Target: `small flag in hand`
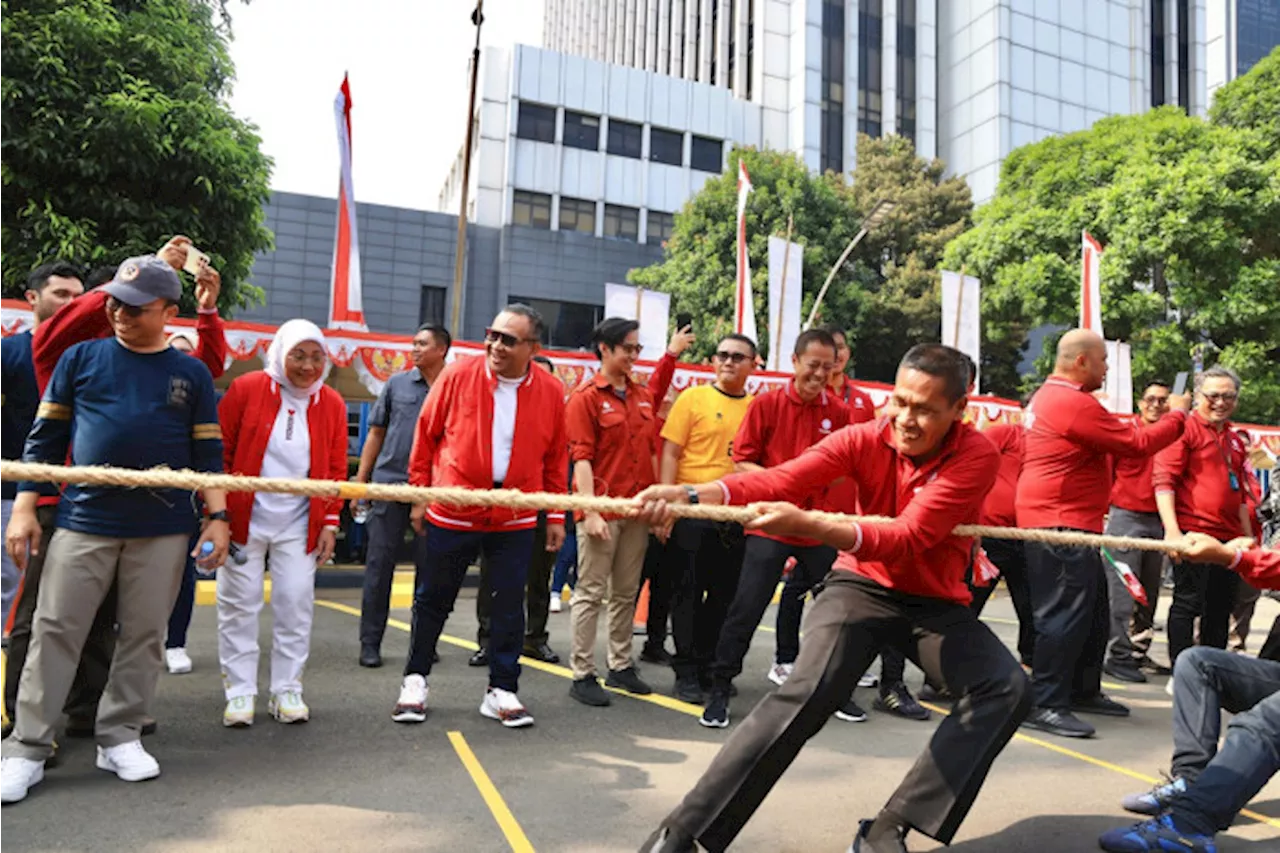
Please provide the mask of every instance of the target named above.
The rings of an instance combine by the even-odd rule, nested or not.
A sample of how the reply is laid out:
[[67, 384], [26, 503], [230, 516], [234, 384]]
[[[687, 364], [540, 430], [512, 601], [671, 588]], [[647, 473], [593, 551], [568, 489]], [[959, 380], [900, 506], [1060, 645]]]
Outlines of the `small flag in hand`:
[[979, 547], [974, 557], [973, 582], [976, 587], [986, 587], [991, 585], [1000, 577], [1000, 569], [989, 558], [983, 549]]
[[1146, 593], [1136, 574], [1127, 563], [1115, 560], [1106, 549], [1102, 549], [1102, 553], [1106, 560], [1115, 570], [1125, 585], [1128, 591], [1135, 601], [1145, 606], [1150, 605]]

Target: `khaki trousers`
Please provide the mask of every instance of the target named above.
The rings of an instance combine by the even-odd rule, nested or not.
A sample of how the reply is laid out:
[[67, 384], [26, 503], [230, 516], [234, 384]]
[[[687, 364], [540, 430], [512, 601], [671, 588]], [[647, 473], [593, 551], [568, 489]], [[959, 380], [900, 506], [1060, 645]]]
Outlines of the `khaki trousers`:
[[114, 581], [118, 586], [117, 618], [119, 630], [106, 688], [97, 708], [96, 742], [105, 748], [140, 739], [144, 717], [153, 699], [163, 660], [163, 642], [168, 619], [181, 581], [190, 536], [184, 533], [150, 538], [112, 538], [58, 529], [49, 544], [33, 626], [32, 642], [20, 680], [15, 729], [5, 745], [4, 755], [42, 760], [52, 755], [55, 730], [80, 661], [81, 653], [98, 610]]
[[608, 522], [610, 537], [608, 541], [588, 536], [580, 523], [577, 529], [579, 553], [578, 579], [570, 602], [572, 631], [571, 666], [575, 679], [596, 674], [594, 651], [599, 613], [606, 600], [608, 605], [608, 668], [613, 671], [625, 669], [632, 665], [631, 653], [635, 604], [648, 542], [649, 527], [634, 520], [617, 520]]

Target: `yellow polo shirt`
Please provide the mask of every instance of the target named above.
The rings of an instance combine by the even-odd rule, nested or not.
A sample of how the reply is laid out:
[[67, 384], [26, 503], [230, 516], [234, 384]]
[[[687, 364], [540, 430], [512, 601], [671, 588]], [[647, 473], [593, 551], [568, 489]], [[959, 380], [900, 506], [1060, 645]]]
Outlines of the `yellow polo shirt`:
[[661, 434], [662, 438], [682, 447], [676, 475], [676, 483], [696, 484], [710, 482], [733, 473], [732, 443], [753, 396], [748, 394], [736, 397], [725, 393], [710, 385], [701, 385], [686, 390], [679, 394], [671, 408]]

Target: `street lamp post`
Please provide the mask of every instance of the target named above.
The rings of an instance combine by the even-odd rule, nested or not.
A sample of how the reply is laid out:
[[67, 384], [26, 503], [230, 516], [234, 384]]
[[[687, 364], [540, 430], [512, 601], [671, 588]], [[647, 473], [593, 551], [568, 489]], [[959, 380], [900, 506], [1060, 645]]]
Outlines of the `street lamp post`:
[[465, 256], [469, 181], [473, 141], [474, 119], [480, 51], [480, 36], [483, 19], [482, 10], [483, 0], [478, 0], [471, 19], [475, 27], [475, 41], [471, 61], [470, 86], [464, 147], [455, 260], [455, 267], [452, 298], [450, 331], [454, 336], [462, 335], [461, 316], [463, 296], [463, 280]]
[[883, 221], [886, 216], [896, 208], [896, 202], [889, 200], [880, 200], [873, 208], [861, 225], [859, 231], [846, 247], [829, 273], [818, 294], [810, 314], [805, 324], [805, 330], [811, 328], [816, 318], [826, 293], [835, 276], [842, 267], [853, 250], [866, 235]]

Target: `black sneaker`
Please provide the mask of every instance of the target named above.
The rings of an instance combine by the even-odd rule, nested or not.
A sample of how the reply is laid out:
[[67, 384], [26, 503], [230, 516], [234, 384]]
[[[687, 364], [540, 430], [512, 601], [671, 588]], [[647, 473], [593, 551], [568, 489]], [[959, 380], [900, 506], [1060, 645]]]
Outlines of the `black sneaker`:
[[1155, 675], [1161, 675], [1165, 676], [1173, 674], [1171, 667], [1161, 664], [1155, 661], [1148, 656], [1145, 655], [1137, 661], [1142, 671]]
[[955, 701], [955, 697], [945, 688], [937, 688], [926, 682], [921, 688], [919, 692], [919, 699], [923, 701], [940, 702], [951, 702]]
[[675, 683], [674, 694], [680, 700], [691, 704], [700, 705], [706, 701], [706, 694], [696, 678], [692, 677], [677, 678]]
[[725, 690], [714, 690], [710, 695], [703, 713], [699, 721], [702, 726], [710, 728], [726, 728], [729, 723], [729, 696]]
[[561, 658], [547, 643], [544, 642], [535, 646], [525, 646], [522, 651], [522, 655], [545, 663], [556, 664], [560, 662]]
[[1081, 738], [1092, 737], [1097, 733], [1093, 726], [1075, 717], [1070, 711], [1058, 709], [1044, 708], [1034, 708], [1023, 723], [1025, 727], [1064, 737]]
[[879, 711], [890, 713], [909, 719], [921, 721], [927, 720], [931, 717], [930, 711], [922, 706], [914, 699], [905, 685], [900, 682], [883, 690], [873, 703], [873, 708]]
[[651, 646], [646, 643], [641, 652], [640, 659], [645, 662], [663, 665], [670, 665], [672, 661], [672, 657], [664, 648]]
[[359, 659], [359, 665], [368, 668], [374, 668], [381, 667], [383, 663], [379, 648], [371, 644], [362, 644]]
[[1103, 672], [1119, 681], [1130, 683], [1146, 683], [1148, 679], [1136, 662], [1108, 660], [1103, 665]]
[[652, 688], [640, 678], [638, 670], [632, 666], [621, 670], [610, 670], [605, 682], [606, 686], [623, 690], [635, 695], [648, 695], [652, 693]]
[[866, 711], [859, 706], [851, 697], [835, 711], [835, 717], [846, 722], [865, 722], [868, 717]]
[[474, 667], [481, 667], [488, 666], [489, 658], [487, 647], [482, 647], [474, 652], [468, 660], [468, 665]]
[[595, 674], [573, 680], [569, 693], [571, 697], [586, 705], [596, 707], [605, 707], [611, 705], [611, 699], [607, 692], [601, 686]]
[[1130, 716], [1129, 708], [1120, 703], [1113, 700], [1101, 693], [1087, 698], [1075, 697], [1071, 699], [1071, 710], [1078, 713], [1088, 713], [1106, 716], [1119, 717], [1126, 717]]
[[[867, 819], [859, 821], [859, 829], [848, 849], [848, 853], [864, 853], [864, 843], [874, 822], [873, 820]], [[899, 835], [897, 839], [899, 853], [908, 853], [905, 843], [905, 837], [906, 833], [904, 829]], [[865, 844], [865, 851], [871, 851], [870, 844]]]

